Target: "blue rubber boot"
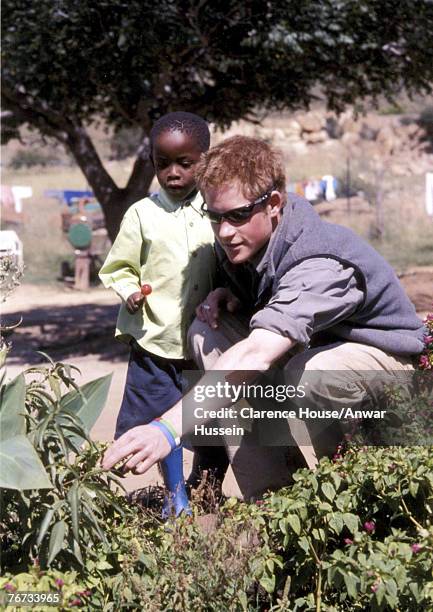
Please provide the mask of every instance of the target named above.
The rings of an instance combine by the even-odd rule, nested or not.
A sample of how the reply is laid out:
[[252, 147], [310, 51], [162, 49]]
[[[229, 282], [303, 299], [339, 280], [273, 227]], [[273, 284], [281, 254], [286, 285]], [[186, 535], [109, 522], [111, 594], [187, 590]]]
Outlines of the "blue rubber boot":
[[160, 466], [167, 492], [163, 506], [162, 517], [166, 519], [174, 515], [177, 518], [183, 511], [190, 516], [191, 512], [186, 491], [183, 470], [183, 449], [181, 445], [172, 451], [165, 459], [160, 462]]

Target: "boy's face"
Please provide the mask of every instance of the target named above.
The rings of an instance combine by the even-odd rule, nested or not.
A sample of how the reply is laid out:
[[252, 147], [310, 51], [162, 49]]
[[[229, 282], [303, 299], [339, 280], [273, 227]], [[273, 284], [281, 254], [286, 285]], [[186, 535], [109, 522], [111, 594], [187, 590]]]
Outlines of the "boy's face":
[[157, 177], [161, 186], [174, 200], [179, 201], [184, 199], [196, 188], [196, 184], [194, 175], [195, 167], [200, 158], [202, 152], [195, 140], [191, 135], [178, 131], [167, 131], [162, 133], [155, 139], [152, 154], [153, 161]]

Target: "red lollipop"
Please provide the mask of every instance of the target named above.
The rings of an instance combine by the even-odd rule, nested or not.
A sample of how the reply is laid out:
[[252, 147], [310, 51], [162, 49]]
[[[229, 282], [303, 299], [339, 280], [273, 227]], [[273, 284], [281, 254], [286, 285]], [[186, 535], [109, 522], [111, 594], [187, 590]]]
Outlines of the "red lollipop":
[[143, 284], [141, 287], [141, 293], [143, 296], [147, 296], [151, 294], [152, 293], [152, 289], [151, 285], [147, 284]]

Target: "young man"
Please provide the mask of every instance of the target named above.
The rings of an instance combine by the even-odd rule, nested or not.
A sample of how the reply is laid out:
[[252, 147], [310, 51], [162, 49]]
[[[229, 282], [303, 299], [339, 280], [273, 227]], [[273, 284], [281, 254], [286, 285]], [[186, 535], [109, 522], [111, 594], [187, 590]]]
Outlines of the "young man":
[[[286, 381], [298, 386], [304, 384], [308, 371], [388, 372], [412, 370], [412, 357], [423, 349], [423, 327], [392, 269], [376, 251], [350, 230], [323, 222], [307, 201], [295, 195], [285, 193], [285, 175], [279, 155], [266, 143], [252, 138], [234, 137], [209, 150], [196, 167], [197, 182], [205, 201], [204, 209], [209, 217], [217, 240], [220, 265], [226, 277], [226, 287], [213, 291], [197, 309], [198, 318], [189, 333], [197, 362], [206, 370], [266, 372], [274, 365], [285, 361]], [[289, 470], [281, 447], [248, 448], [242, 445], [231, 451], [232, 466], [244, 497], [256, 496], [269, 487], [280, 486], [289, 482]], [[107, 453], [103, 464], [108, 467], [131, 454], [125, 468], [142, 473], [168, 452], [168, 443], [159, 432], [142, 426], [120, 439]], [[313, 448], [303, 449], [306, 462], [312, 467], [319, 456], [329, 453], [335, 438], [335, 428], [331, 428], [330, 443], [312, 428]], [[183, 434], [180, 402], [164, 415], [179, 434]], [[327, 381], [320, 381], [313, 400], [319, 404], [325, 400]], [[300, 446], [310, 444], [303, 429], [295, 427], [294, 436], [298, 435]], [[224, 402], [212, 401], [212, 407], [223, 406]], [[338, 388], [338, 380], [331, 383], [334, 391]], [[358, 401], [355, 392], [350, 401]]]

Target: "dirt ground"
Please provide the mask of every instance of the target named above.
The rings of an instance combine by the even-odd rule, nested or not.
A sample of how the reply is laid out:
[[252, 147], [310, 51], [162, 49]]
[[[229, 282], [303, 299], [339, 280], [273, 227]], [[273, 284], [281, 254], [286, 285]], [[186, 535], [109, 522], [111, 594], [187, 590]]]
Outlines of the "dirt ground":
[[[95, 439], [106, 441], [113, 440], [115, 421], [121, 400], [126, 373], [128, 348], [113, 340], [113, 333], [119, 302], [113, 292], [99, 288], [84, 292], [78, 292], [71, 289], [31, 285], [21, 285], [2, 306], [2, 325], [14, 324], [22, 316], [22, 323], [11, 336], [12, 348], [7, 361], [7, 379], [11, 379], [28, 366], [43, 363], [45, 359], [36, 351], [43, 351], [56, 361], [65, 361], [78, 367], [82, 374], [76, 378], [79, 385], [112, 372], [113, 378], [106, 407], [91, 432]], [[433, 310], [433, 266], [408, 270], [400, 279], [420, 315]], [[161, 478], [155, 466], [144, 476], [129, 476], [124, 480], [127, 490], [135, 490], [153, 484], [161, 484]], [[225, 494], [236, 494], [236, 485], [230, 472], [224, 486]], [[185, 451], [185, 474], [189, 472], [192, 456], [189, 451]]]

